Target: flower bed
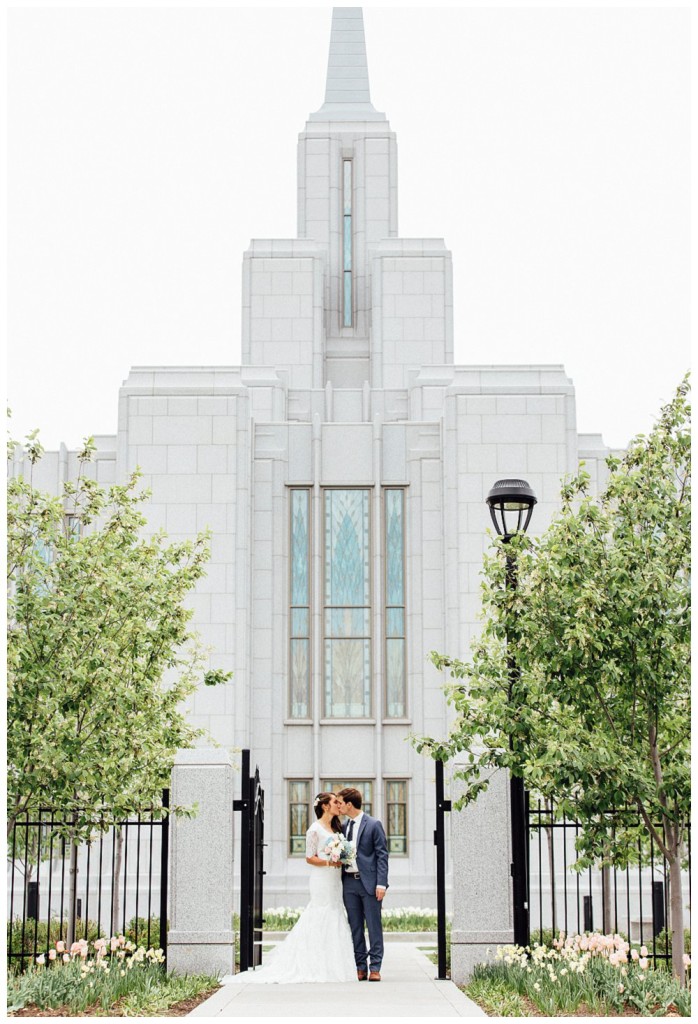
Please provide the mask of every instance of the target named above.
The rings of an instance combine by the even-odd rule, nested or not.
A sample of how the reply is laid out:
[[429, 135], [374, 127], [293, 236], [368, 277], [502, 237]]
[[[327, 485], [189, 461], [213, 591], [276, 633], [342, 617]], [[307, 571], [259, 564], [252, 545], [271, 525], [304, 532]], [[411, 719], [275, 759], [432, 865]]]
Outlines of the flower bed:
[[[662, 1016], [671, 1011], [685, 1017], [690, 1015], [690, 990], [680, 986], [667, 970], [650, 966], [647, 947], [633, 947], [620, 935], [602, 935], [598, 933], [566, 936], [562, 933], [550, 946], [538, 945], [531, 947], [506, 946], [498, 948], [494, 963], [479, 965], [465, 991], [492, 1015], [525, 1015], [525, 1000], [529, 1001], [537, 1011], [547, 1016], [576, 1013], [582, 1009], [593, 1015], [633, 1014]], [[686, 957], [687, 968], [690, 977], [690, 957]]]
[[[437, 912], [433, 909], [413, 907], [402, 907], [394, 908], [384, 907], [382, 911], [383, 930], [389, 932], [416, 932], [435, 931], [437, 927]], [[264, 930], [270, 932], [290, 930], [299, 918], [303, 908], [280, 907], [264, 911]]]
[[174, 1004], [200, 996], [218, 987], [218, 979], [207, 976], [176, 977], [165, 973], [162, 950], [138, 946], [121, 935], [109, 939], [99, 938], [90, 943], [83, 939], [77, 941], [69, 948], [59, 939], [47, 954], [38, 955], [36, 962], [23, 974], [8, 977], [8, 1013], [25, 1014], [29, 1008], [45, 1012], [62, 1009], [64, 1015], [75, 1015], [148, 1016], [164, 1012]]

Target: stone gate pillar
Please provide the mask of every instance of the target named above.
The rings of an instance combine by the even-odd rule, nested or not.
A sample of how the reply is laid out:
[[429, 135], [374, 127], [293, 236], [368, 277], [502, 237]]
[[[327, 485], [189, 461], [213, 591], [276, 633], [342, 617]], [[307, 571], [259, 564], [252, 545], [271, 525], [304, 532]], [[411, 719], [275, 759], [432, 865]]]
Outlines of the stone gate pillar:
[[234, 772], [229, 756], [223, 749], [202, 749], [178, 751], [172, 774], [172, 805], [198, 805], [197, 815], [191, 819], [172, 817], [170, 825], [170, 929], [168, 933], [167, 968], [183, 974], [201, 973], [227, 975], [234, 973], [233, 889], [233, 820]]
[[[512, 883], [510, 872], [510, 818], [508, 774], [502, 770], [495, 773], [486, 791], [480, 795], [476, 802], [461, 811], [451, 813], [453, 873], [453, 918], [451, 940], [451, 978], [458, 985], [468, 981], [475, 965], [489, 960], [488, 949], [494, 954], [498, 945], [513, 943], [513, 916]], [[451, 795], [454, 802], [461, 793], [458, 782], [454, 780], [451, 787]], [[452, 767], [457, 769], [457, 760]]]

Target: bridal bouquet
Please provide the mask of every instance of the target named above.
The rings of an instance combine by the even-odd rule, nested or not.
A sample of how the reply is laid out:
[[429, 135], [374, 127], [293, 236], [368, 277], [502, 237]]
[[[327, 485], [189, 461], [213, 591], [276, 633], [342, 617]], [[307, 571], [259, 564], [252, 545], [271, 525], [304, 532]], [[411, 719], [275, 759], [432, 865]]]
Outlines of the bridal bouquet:
[[324, 851], [328, 856], [331, 863], [339, 863], [345, 866], [352, 865], [355, 859], [355, 852], [353, 844], [339, 834], [335, 834], [325, 844]]

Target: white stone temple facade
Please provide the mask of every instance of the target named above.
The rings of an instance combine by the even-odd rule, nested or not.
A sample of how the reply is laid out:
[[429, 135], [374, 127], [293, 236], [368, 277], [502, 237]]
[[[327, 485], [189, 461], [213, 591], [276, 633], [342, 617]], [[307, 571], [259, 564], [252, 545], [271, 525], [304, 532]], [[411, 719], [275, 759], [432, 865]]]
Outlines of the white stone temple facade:
[[[190, 538], [208, 526], [213, 531], [211, 566], [192, 599], [194, 625], [211, 649], [211, 666], [235, 672], [230, 684], [197, 691], [187, 711], [224, 748], [250, 747], [265, 785], [267, 846], [265, 893], [267, 905], [305, 903], [307, 888], [303, 835], [311, 819], [314, 793], [339, 784], [360, 784], [372, 813], [384, 820], [391, 845], [391, 904], [435, 906], [433, 762], [415, 753], [410, 734], [444, 734], [448, 724], [441, 677], [426, 659], [432, 649], [463, 656], [478, 625], [479, 579], [490, 517], [484, 499], [496, 478], [525, 477], [538, 497], [531, 531], [543, 530], [557, 506], [560, 478], [584, 459], [593, 477], [603, 474], [606, 449], [599, 435], [577, 434], [574, 387], [561, 365], [454, 365], [452, 257], [442, 238], [400, 238], [398, 230], [397, 144], [387, 119], [371, 104], [361, 8], [334, 9], [325, 100], [298, 137], [298, 238], [253, 240], [243, 259], [242, 366], [134, 367], [119, 392], [117, 436], [99, 438], [93, 470], [100, 482], [122, 481], [138, 465], [153, 496], [146, 510], [149, 531], [164, 528], [173, 539]], [[37, 483], [55, 492], [75, 472], [76, 454], [63, 448], [44, 457]]]

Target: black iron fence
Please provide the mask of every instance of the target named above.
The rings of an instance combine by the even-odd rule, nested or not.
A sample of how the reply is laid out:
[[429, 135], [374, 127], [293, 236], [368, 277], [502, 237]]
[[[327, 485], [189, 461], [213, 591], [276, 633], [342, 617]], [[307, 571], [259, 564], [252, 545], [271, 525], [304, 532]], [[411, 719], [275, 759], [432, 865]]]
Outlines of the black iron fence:
[[[572, 866], [577, 859], [575, 842], [580, 833], [580, 822], [563, 817], [557, 821], [553, 804], [529, 799], [527, 810], [528, 834], [528, 877], [530, 937], [532, 943], [543, 942], [563, 930], [567, 933], [593, 931], [622, 934], [628, 941], [645, 945], [654, 964], [671, 961], [668, 864], [651, 835], [637, 843], [637, 847], [625, 868], [595, 866], [578, 873]], [[682, 872], [684, 907], [689, 909], [684, 918], [684, 927], [690, 930], [690, 867], [691, 847], [689, 826], [686, 833], [686, 871]], [[623, 811], [635, 823], [639, 823], [638, 811]], [[613, 845], [613, 825], [609, 822], [609, 841]]]
[[[12, 829], [8, 841], [7, 905], [8, 909], [8, 967], [22, 970], [40, 954], [48, 954], [58, 940], [68, 943], [85, 937], [90, 942], [97, 938], [123, 934], [137, 945], [155, 946], [167, 951], [167, 891], [169, 836], [169, 790], [164, 790], [161, 810], [116, 823], [104, 832], [95, 824], [94, 838], [73, 850], [67, 835], [71, 822], [51, 808], [42, 808], [20, 817]], [[75, 884], [71, 886], [71, 869], [75, 869]]]

